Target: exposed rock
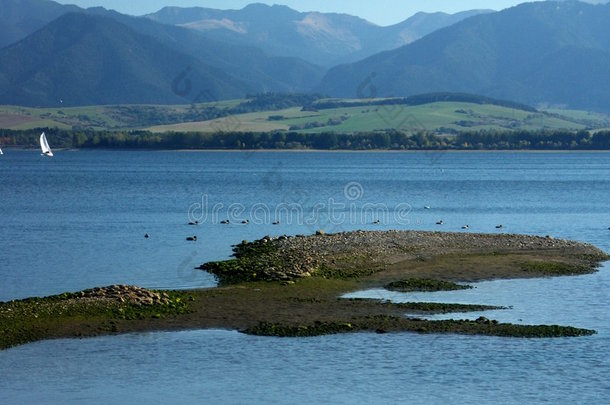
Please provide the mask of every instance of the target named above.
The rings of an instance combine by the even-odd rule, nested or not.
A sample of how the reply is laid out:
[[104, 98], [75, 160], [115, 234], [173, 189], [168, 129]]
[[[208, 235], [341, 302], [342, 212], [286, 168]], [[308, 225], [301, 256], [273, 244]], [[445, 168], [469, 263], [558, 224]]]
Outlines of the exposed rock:
[[516, 252], [569, 251], [571, 255], [591, 256], [601, 259], [605, 254], [592, 245], [565, 240], [534, 236], [507, 234], [482, 234], [410, 231], [358, 231], [326, 234], [321, 230], [314, 235], [306, 237], [301, 235], [291, 238], [283, 236], [278, 238], [266, 236], [260, 240], [235, 246], [236, 263], [224, 262], [206, 263], [198, 268], [213, 273], [229, 282], [252, 281], [277, 281], [296, 280], [318, 274], [321, 269], [330, 268], [341, 271], [342, 268], [355, 268], [354, 263], [365, 263], [369, 269], [381, 268], [390, 261], [407, 260], [412, 259], [424, 261], [429, 257], [445, 254], [479, 251], [494, 254], [507, 254]]
[[475, 322], [481, 324], [489, 324], [490, 322], [491, 321], [487, 318], [483, 316], [482, 316], [478, 318], [477, 318]]
[[83, 291], [77, 294], [79, 299], [98, 300], [104, 300], [113, 301], [121, 303], [128, 303], [138, 305], [144, 305], [167, 304], [169, 301], [169, 296], [165, 293], [160, 294], [136, 286], [116, 285], [112, 285], [113, 286], [95, 288]]

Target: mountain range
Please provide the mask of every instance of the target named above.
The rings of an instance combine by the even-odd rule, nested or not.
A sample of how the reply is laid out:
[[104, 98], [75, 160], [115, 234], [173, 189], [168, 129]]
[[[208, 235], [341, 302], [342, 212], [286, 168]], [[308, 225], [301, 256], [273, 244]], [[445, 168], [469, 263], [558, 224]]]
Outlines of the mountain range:
[[472, 16], [490, 12], [490, 10], [471, 10], [455, 14], [437, 13], [419, 13], [398, 24], [386, 27], [379, 26], [357, 17], [345, 14], [312, 12], [299, 12], [285, 6], [276, 5], [252, 4], [240, 10], [221, 10], [196, 7], [190, 8], [166, 7], [147, 17], [157, 22], [191, 28], [205, 33], [208, 37], [234, 44], [257, 46], [271, 55], [299, 57], [317, 65], [328, 67], [343, 63], [354, 62], [382, 51], [394, 49], [414, 41], [438, 29], [445, 27]]
[[221, 70], [203, 64], [196, 58], [179, 52], [145, 35], [139, 34], [108, 17], [70, 13], [64, 15], [25, 39], [0, 51], [0, 89], [0, 102], [29, 106], [34, 101], [41, 106], [64, 105], [108, 104], [125, 102], [134, 103], [176, 103], [181, 102], [180, 91], [186, 91], [183, 86], [172, 93], [171, 83], [180, 72], [179, 68], [190, 70], [191, 83], [204, 83], [211, 97], [240, 97], [246, 84], [235, 80]]
[[[165, 104], [212, 101], [245, 96], [250, 93], [269, 92], [309, 92], [322, 78], [327, 69], [298, 57], [307, 46], [307, 41], [291, 42], [288, 30], [297, 34], [298, 24], [289, 27], [290, 17], [282, 19], [281, 15], [298, 16], [302, 14], [286, 7], [253, 5], [236, 12], [241, 20], [251, 22], [258, 28], [257, 35], [270, 36], [279, 39], [267, 41], [271, 46], [258, 47], [263, 43], [251, 43], [249, 34], [239, 40], [233, 40], [198, 29], [161, 22], [162, 18], [141, 18], [125, 15], [98, 7], [84, 10], [74, 6], [64, 6], [48, 0], [3, 0], [3, 17], [0, 21], [0, 32], [7, 33], [0, 44], [5, 46], [0, 52], [0, 103], [40, 106], [128, 103], [158, 103]], [[469, 13], [463, 13], [458, 16], [439, 14], [426, 18], [421, 14], [409, 25], [422, 27], [422, 32], [463, 17]], [[356, 21], [363, 26], [377, 27], [356, 17], [328, 14], [332, 31], [346, 30], [344, 21]], [[192, 9], [167, 9], [158, 12], [161, 17], [171, 10], [181, 16], [178, 21], [183, 21], [186, 15], [201, 16]], [[348, 49], [348, 40], [334, 38], [334, 49]], [[219, 16], [231, 11], [196, 9]], [[283, 48], [293, 52], [277, 52], [273, 45], [283, 41]], [[313, 51], [311, 60], [317, 60], [322, 53]], [[315, 13], [318, 18], [327, 18], [323, 14]], [[259, 31], [265, 27], [269, 30], [266, 34]]]
[[53, 1], [41, 0], [2, 0], [2, 8], [0, 14], [0, 48], [4, 47], [20, 40], [43, 27], [53, 20], [69, 12], [76, 12], [81, 10], [79, 7], [71, 5], [62, 5]]
[[379, 97], [402, 96], [439, 91], [464, 92], [511, 100], [533, 105], [547, 104], [604, 111], [610, 110], [610, 40], [610, 5], [594, 5], [573, 1], [559, 2], [547, 2], [527, 3], [496, 13], [476, 16], [435, 32], [410, 45], [372, 56], [356, 63], [336, 67], [330, 70], [318, 88], [334, 96], [351, 97], [374, 94]]
[[49, 0], [2, 0], [0, 30], [0, 104], [39, 106], [145, 103], [180, 104], [228, 99], [263, 92], [316, 92], [336, 97], [367, 98], [411, 95], [434, 92], [455, 92], [476, 94], [534, 105], [543, 104], [610, 112], [610, 95], [606, 90], [610, 83], [610, 4], [595, 5], [568, 0], [527, 3], [498, 12], [475, 10], [454, 15], [420, 13], [394, 26], [380, 27], [356, 17], [330, 13], [302, 13], [283, 6], [250, 5], [241, 10], [186, 9], [167, 7], [154, 14], [142, 17], [129, 16], [100, 8], [81, 9], [75, 6], [63, 6]]
[[[120, 103], [156, 103], [163, 104], [204, 102], [243, 97], [248, 93], [269, 92], [301, 92], [310, 90], [323, 76], [325, 69], [297, 58], [269, 56], [258, 48], [224, 43], [208, 38], [195, 30], [158, 23], [146, 18], [138, 18], [99, 8], [92, 8], [73, 13], [67, 5], [68, 12], [23, 39], [0, 50], [0, 103], [33, 106], [53, 106], [62, 104], [67, 106]], [[23, 10], [52, 2], [40, 0], [5, 0], [15, 8]]]

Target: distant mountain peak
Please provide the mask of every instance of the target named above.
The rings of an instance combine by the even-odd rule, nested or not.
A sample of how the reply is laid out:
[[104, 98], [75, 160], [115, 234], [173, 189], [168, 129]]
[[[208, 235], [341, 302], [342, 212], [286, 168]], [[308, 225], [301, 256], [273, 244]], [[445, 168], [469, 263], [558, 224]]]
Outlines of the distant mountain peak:
[[[377, 54], [356, 63], [331, 69], [319, 87], [332, 96], [355, 97], [358, 88], [368, 79], [379, 96], [403, 96], [431, 92], [459, 92], [472, 93], [534, 105], [542, 103], [610, 112], [610, 94], [604, 90], [610, 87], [610, 28], [610, 5], [592, 5], [580, 2], [558, 2], [548, 1], [523, 4], [491, 14], [480, 14], [435, 32], [413, 43], [391, 51]], [[372, 71], [376, 76], [371, 79]]]
[[233, 45], [208, 39], [196, 31], [157, 23], [148, 19], [128, 16], [100, 9], [65, 14], [18, 42], [0, 50], [0, 104], [13, 104], [31, 106], [56, 106], [59, 99], [63, 100], [62, 106], [113, 104], [176, 104], [205, 102], [242, 97], [249, 94], [268, 91], [287, 92], [309, 90], [322, 76], [322, 69], [295, 58], [271, 58], [257, 48]]
[[269, 5], [254, 2], [240, 10], [224, 10], [197, 8], [182, 9], [178, 8], [165, 8], [146, 17], [167, 24], [176, 24], [203, 32], [209, 37], [237, 44], [259, 47], [271, 55], [282, 56], [300, 57], [312, 63], [329, 67], [337, 64], [355, 61], [382, 51], [394, 49], [467, 17], [484, 11], [474, 11], [452, 15], [441, 13], [428, 14], [420, 13], [402, 23], [387, 27], [381, 27], [359, 17], [338, 13], [324, 13], [315, 11], [303, 12], [296, 11], [287, 6]]
[[249, 14], [251, 18], [264, 18], [272, 15], [277, 18], [295, 18], [301, 13], [287, 6], [274, 4], [275, 5], [269, 5], [261, 3], [253, 3], [244, 7], [241, 11], [245, 14]]
[[247, 24], [240, 22], [236, 22], [226, 18], [220, 19], [206, 19], [179, 25], [186, 28], [193, 29], [199, 31], [226, 30], [234, 32], [240, 34], [248, 34], [248, 29]]

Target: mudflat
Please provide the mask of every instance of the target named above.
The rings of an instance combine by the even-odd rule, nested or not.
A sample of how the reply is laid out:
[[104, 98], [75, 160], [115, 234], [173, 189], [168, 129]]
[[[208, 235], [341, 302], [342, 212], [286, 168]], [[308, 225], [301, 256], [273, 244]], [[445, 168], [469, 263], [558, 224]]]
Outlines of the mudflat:
[[610, 259], [606, 253], [589, 244], [546, 237], [504, 234], [485, 234], [397, 231], [357, 231], [327, 235], [266, 237], [252, 242], [244, 241], [234, 246], [234, 258], [226, 261], [205, 263], [200, 268], [217, 276], [220, 287], [186, 291], [151, 291], [131, 286], [112, 286], [42, 298], [34, 298], [0, 303], [0, 349], [42, 339], [83, 337], [132, 332], [213, 328], [234, 329], [251, 334], [289, 337], [367, 331], [381, 333], [392, 332], [443, 333], [474, 334], [519, 337], [589, 336], [596, 331], [567, 326], [502, 324], [490, 319], [433, 321], [404, 315], [477, 311], [495, 308], [485, 305], [467, 305], [447, 303], [392, 303], [380, 300], [342, 299], [346, 293], [371, 288], [385, 287], [392, 290], [427, 291], [468, 288], [467, 283], [490, 279], [565, 276], [594, 272], [602, 261]]

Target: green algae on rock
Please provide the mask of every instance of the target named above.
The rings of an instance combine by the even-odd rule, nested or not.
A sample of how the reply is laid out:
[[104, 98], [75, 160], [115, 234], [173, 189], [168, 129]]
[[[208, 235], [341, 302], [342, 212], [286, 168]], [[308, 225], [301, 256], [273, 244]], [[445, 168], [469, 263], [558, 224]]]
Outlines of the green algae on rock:
[[291, 325], [262, 322], [257, 325], [243, 331], [244, 333], [261, 336], [288, 337], [309, 337], [341, 333], [370, 332], [384, 333], [393, 332], [410, 332], [426, 334], [435, 334], [446, 333], [522, 338], [541, 338], [589, 336], [595, 334], [594, 330], [554, 325], [519, 325], [503, 323], [488, 320], [482, 317], [476, 320], [440, 320], [436, 321], [416, 318], [407, 318], [376, 316], [353, 320], [349, 322], [317, 322], [311, 325]]
[[380, 306], [390, 306], [397, 309], [401, 309], [410, 313], [437, 314], [456, 313], [477, 312], [493, 310], [500, 310], [507, 309], [506, 307], [475, 304], [440, 303], [432, 302], [414, 302], [394, 303], [390, 301], [364, 298], [346, 298], [343, 300], [348, 300], [352, 302], [361, 302], [370, 305], [376, 303]]
[[0, 303], [0, 349], [43, 339], [85, 337], [119, 333], [210, 328], [232, 329], [260, 335], [283, 336], [313, 336], [332, 333], [363, 332], [404, 332], [469, 334], [522, 337], [590, 336], [594, 331], [566, 326], [503, 324], [483, 318], [476, 320], [427, 320], [410, 317], [405, 314], [430, 314], [501, 309], [485, 305], [469, 305], [445, 303], [395, 303], [378, 300], [341, 299], [348, 293], [387, 286], [424, 290], [433, 290], [463, 287], [460, 283], [503, 278], [527, 278], [590, 273], [609, 256], [590, 244], [525, 235], [452, 233], [403, 231], [357, 231], [334, 234], [318, 234], [306, 237], [268, 237], [252, 242], [244, 241], [234, 247], [234, 259], [203, 264], [200, 268], [216, 275], [220, 283], [218, 288], [183, 291], [151, 291], [136, 287], [114, 286], [43, 298], [36, 298]]
[[471, 289], [473, 286], [460, 284], [441, 280], [424, 279], [412, 278], [410, 279], [396, 281], [386, 284], [385, 288], [392, 291], [407, 292], [425, 292], [448, 291]]
[[113, 286], [97, 288], [74, 293], [67, 293], [41, 298], [30, 298], [0, 303], [0, 349], [48, 338], [71, 336], [80, 337], [120, 332], [121, 324], [125, 321], [143, 320], [153, 318], [161, 318], [183, 314], [189, 311], [188, 303], [193, 299], [186, 292], [170, 291], [152, 291], [133, 286]]

